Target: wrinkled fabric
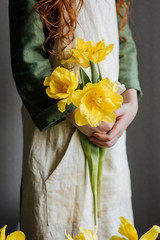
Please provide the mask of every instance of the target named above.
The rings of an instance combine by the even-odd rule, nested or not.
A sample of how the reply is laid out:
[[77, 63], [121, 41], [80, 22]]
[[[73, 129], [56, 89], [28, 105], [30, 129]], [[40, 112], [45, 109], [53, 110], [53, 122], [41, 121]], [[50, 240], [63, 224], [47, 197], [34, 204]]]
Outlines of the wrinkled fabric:
[[[77, 129], [67, 120], [62, 121], [56, 125], [45, 131], [41, 132], [33, 123], [26, 110], [23, 108], [24, 138], [24, 152], [23, 173], [22, 196], [21, 221], [21, 228], [24, 232], [29, 240], [51, 240], [51, 232], [55, 240], [60, 240], [65, 239], [64, 230], [73, 236], [79, 233], [79, 226], [94, 230], [94, 219], [93, 198], [90, 183], [88, 167], [80, 142]], [[101, 200], [102, 216], [99, 220], [99, 239], [104, 240], [109, 239], [112, 234], [117, 234], [118, 228], [120, 222], [119, 217], [123, 216], [133, 221], [131, 198], [130, 176], [126, 152], [126, 134], [124, 133], [114, 147], [107, 149], [104, 163], [102, 185], [102, 193]], [[100, 65], [103, 77], [108, 77], [113, 81], [117, 81], [119, 73], [119, 49], [117, 19], [115, 5], [114, 1], [103, 0], [99, 1], [95, 0], [86, 0], [78, 19], [79, 23], [75, 35], [87, 40], [99, 41], [103, 38], [107, 44], [114, 43], [115, 47], [113, 53]], [[54, 67], [52, 59], [51, 62]]]
[[[24, 136], [24, 154], [22, 199], [21, 220], [21, 227], [28, 239], [41, 240], [51, 239], [50, 231], [57, 240], [65, 239], [64, 229], [73, 236], [79, 233], [79, 226], [94, 230], [94, 217], [93, 198], [90, 183], [88, 166], [82, 150], [77, 130], [66, 120], [49, 129], [44, 132], [40, 132], [33, 124], [26, 110], [23, 108]], [[117, 233], [120, 222], [119, 217], [123, 216], [133, 221], [131, 199], [130, 176], [126, 153], [126, 137], [124, 133], [114, 147], [107, 149], [104, 163], [102, 185], [101, 206], [102, 212], [102, 216], [99, 220], [99, 239], [105, 240], [110, 238], [110, 236]]]

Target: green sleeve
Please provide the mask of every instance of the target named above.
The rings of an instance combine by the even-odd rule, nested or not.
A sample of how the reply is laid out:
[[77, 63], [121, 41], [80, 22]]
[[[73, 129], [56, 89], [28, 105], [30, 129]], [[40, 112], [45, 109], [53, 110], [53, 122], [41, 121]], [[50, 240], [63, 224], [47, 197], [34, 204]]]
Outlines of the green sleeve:
[[44, 89], [43, 82], [45, 77], [50, 75], [53, 70], [50, 64], [49, 59], [46, 52], [42, 46], [45, 38], [43, 28], [43, 23], [40, 18], [38, 14], [33, 11], [33, 7], [35, 3], [35, 0], [9, 0], [9, 7], [10, 29], [11, 51], [11, 59], [13, 75], [15, 80], [18, 91], [20, 95], [25, 106], [29, 112], [34, 123], [40, 130], [44, 130], [50, 127], [63, 120], [68, 113], [72, 111], [75, 107], [73, 105], [67, 106], [67, 110], [63, 113], [60, 113], [57, 108], [56, 100], [50, 99], [45, 92], [45, 87]]
[[[138, 94], [138, 98], [140, 99], [142, 95], [142, 91], [140, 85], [138, 75], [137, 53], [137, 52], [134, 40], [133, 41], [132, 34], [130, 28], [128, 24], [126, 24], [124, 28], [121, 30], [120, 34], [121, 38], [119, 40], [119, 68], [120, 66], [119, 73], [119, 79], [120, 83], [125, 84], [126, 89], [128, 89], [133, 88], [137, 90]], [[118, 15], [118, 25], [120, 28], [120, 18]], [[122, 37], [124, 40], [124, 41], [121, 39]]]

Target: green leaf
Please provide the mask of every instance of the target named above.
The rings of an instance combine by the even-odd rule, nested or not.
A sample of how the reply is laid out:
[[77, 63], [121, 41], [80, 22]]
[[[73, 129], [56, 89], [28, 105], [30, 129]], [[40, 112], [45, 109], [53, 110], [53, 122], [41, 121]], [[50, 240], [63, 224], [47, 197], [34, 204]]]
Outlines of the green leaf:
[[98, 75], [96, 68], [96, 67], [93, 61], [90, 60], [91, 76], [92, 83], [97, 83], [98, 81], [99, 76]]
[[91, 81], [89, 77], [85, 71], [80, 67], [80, 75], [82, 82], [82, 83], [84, 87], [88, 82], [92, 82]]
[[101, 71], [99, 65], [100, 64], [97, 64], [98, 72], [99, 73], [98, 82], [102, 80], [102, 76]]

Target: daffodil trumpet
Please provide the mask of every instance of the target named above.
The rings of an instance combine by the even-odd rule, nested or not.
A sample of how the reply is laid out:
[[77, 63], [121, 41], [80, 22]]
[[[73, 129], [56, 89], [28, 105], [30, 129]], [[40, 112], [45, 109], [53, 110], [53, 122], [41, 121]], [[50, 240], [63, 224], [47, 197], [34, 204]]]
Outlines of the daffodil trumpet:
[[[127, 239], [130, 240], [138, 240], [138, 236], [137, 232], [135, 228], [129, 220], [123, 217], [120, 217], [121, 223], [118, 231], [121, 235], [125, 236], [124, 237], [122, 237], [115, 235], [110, 238], [110, 240], [123, 240], [127, 238]], [[160, 227], [156, 225], [154, 225], [151, 229], [140, 237], [139, 240], [156, 240], [158, 236], [160, 233]]]

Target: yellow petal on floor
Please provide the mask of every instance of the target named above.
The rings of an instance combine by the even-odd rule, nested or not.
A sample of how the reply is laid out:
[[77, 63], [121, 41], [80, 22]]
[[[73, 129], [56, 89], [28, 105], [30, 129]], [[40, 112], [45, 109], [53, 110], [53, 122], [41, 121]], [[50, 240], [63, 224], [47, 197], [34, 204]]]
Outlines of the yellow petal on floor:
[[0, 229], [0, 240], [5, 240], [7, 238], [5, 237], [7, 225], [4, 226], [4, 227]]
[[7, 236], [7, 240], [25, 240], [25, 234], [24, 233], [20, 231], [15, 231], [17, 232], [14, 232]]
[[84, 228], [80, 227], [80, 232], [83, 233], [85, 240], [94, 240], [94, 232], [92, 230], [88, 230]]
[[67, 239], [72, 240], [73, 240], [73, 239], [70, 234], [67, 234], [65, 229], [65, 237], [66, 235]]
[[153, 240], [157, 239], [157, 238], [160, 233], [160, 227], [155, 225], [153, 227], [140, 238], [140, 240]]
[[126, 237], [130, 240], [138, 240], [138, 237], [137, 232], [132, 223], [127, 219], [123, 217], [120, 217], [121, 223], [120, 227], [119, 228], [119, 233]]
[[74, 237], [74, 240], [86, 240], [84, 234], [82, 233], [79, 234]]

